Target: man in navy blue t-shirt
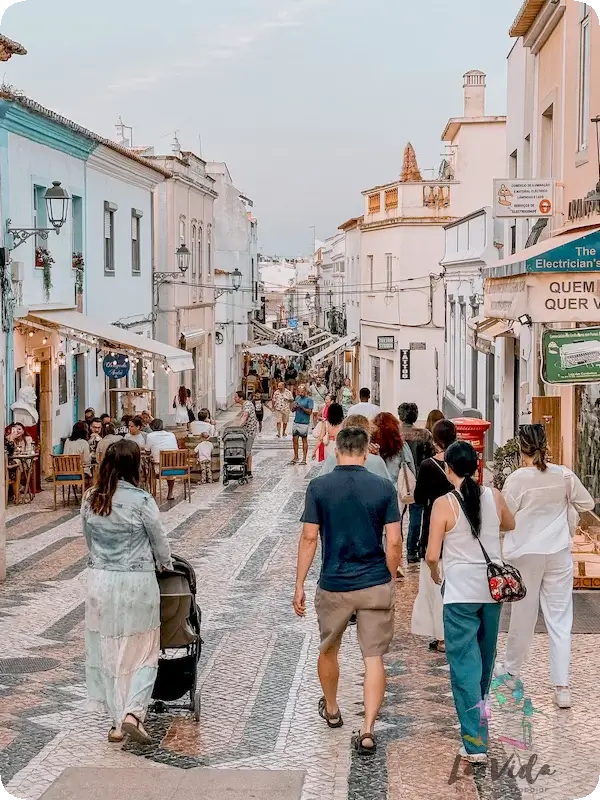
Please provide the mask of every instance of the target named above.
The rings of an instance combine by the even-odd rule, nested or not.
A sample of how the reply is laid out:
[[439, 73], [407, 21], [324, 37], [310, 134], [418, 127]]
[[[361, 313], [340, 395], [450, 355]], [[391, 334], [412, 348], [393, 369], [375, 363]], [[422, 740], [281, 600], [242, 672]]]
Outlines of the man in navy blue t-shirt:
[[[375, 753], [376, 741], [373, 729], [385, 693], [385, 671], [383, 659], [392, 641], [394, 626], [395, 584], [391, 578], [396, 575], [401, 555], [400, 516], [396, 490], [390, 481], [368, 472], [364, 466], [367, 457], [369, 440], [366, 432], [358, 428], [346, 428], [339, 432], [336, 441], [338, 465], [333, 472], [314, 479], [307, 489], [303, 520], [304, 525], [299, 545], [297, 576], [294, 604], [295, 613], [302, 618], [306, 613], [305, 580], [314, 558], [320, 532], [322, 548], [322, 567], [315, 603], [319, 623], [321, 642], [318, 669], [324, 696], [319, 701], [319, 715], [333, 728], [341, 727], [343, 721], [337, 701], [337, 688], [339, 677], [338, 655], [343, 634], [352, 616], [356, 613], [358, 638], [365, 665], [364, 697], [365, 719], [360, 732], [352, 741], [360, 755]], [[384, 531], [386, 535], [385, 548], [383, 542]]]

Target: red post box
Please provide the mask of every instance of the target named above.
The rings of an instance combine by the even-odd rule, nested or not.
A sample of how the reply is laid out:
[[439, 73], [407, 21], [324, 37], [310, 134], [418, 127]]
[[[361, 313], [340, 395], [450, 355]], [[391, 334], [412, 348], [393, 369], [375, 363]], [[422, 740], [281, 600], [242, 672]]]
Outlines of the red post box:
[[490, 422], [482, 419], [465, 417], [451, 420], [456, 426], [458, 438], [469, 442], [477, 452], [478, 456], [478, 480], [481, 485], [483, 482], [484, 452], [485, 434], [491, 426]]

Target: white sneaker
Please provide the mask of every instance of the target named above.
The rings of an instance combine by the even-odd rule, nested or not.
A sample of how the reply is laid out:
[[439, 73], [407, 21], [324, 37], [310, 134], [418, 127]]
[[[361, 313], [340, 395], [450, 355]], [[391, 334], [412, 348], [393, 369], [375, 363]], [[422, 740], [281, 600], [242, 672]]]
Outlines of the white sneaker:
[[486, 763], [488, 758], [487, 753], [468, 754], [464, 746], [462, 746], [459, 751], [459, 754], [462, 759], [467, 761], [470, 763]]
[[569, 687], [555, 687], [555, 701], [558, 707], [562, 709], [568, 709], [572, 707], [571, 694]]

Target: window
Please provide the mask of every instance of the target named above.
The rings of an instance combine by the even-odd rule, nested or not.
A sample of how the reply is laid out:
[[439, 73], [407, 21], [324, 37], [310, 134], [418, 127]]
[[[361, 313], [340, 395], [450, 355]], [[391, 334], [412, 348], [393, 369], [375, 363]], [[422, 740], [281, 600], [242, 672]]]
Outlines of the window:
[[253, 255], [251, 258], [251, 270], [252, 292], [252, 298], [255, 303], [258, 299], [258, 283], [256, 279], [255, 270], [255, 259]]
[[517, 252], [517, 225], [515, 220], [510, 227], [510, 254], [513, 255]]
[[373, 291], [374, 287], [374, 274], [373, 255], [368, 255], [367, 258], [368, 264], [368, 268], [369, 282], [370, 290]]
[[117, 210], [117, 204], [106, 202], [104, 204], [104, 267], [105, 275], [115, 275], [114, 241], [115, 219], [115, 214]]
[[393, 259], [392, 254], [388, 253], [386, 256], [386, 288], [389, 293], [392, 287], [392, 279], [393, 281], [392, 269]]
[[197, 233], [198, 238], [197, 247], [197, 267], [199, 290], [199, 297], [202, 298], [203, 291], [202, 287], [203, 277], [203, 227], [199, 225]]
[[455, 382], [455, 371], [456, 355], [455, 351], [456, 343], [456, 305], [454, 301], [450, 301], [450, 310], [448, 332], [448, 374], [449, 388], [454, 392]]
[[207, 269], [208, 275], [212, 275], [212, 226], [210, 223], [207, 227]]
[[580, 2], [580, 12], [581, 16], [580, 29], [579, 87], [578, 139], [578, 150], [582, 151], [588, 149], [588, 138], [590, 122], [590, 26], [590, 5]]
[[369, 214], [376, 213], [380, 211], [381, 207], [381, 196], [379, 192], [375, 194], [369, 195], [368, 202], [368, 210]]
[[541, 178], [550, 178], [554, 176], [554, 128], [553, 105], [551, 105], [542, 113], [541, 126]]
[[[38, 228], [43, 228], [48, 226], [45, 201], [44, 197], [46, 188], [38, 185], [34, 185], [33, 190], [34, 223], [33, 227]], [[39, 247], [47, 248], [47, 240], [44, 240], [40, 235], [36, 234], [35, 239], [35, 244], [36, 248]]]
[[197, 271], [197, 229], [196, 225], [192, 221], [191, 234], [191, 283], [196, 285]]
[[460, 399], [464, 402], [466, 401], [466, 307], [464, 303], [460, 303], [459, 308], [458, 355], [458, 384], [457, 388]]
[[132, 225], [131, 238], [132, 266], [132, 275], [141, 275], [141, 218], [144, 213], [132, 208], [131, 224]]
[[399, 208], [398, 207], [398, 188], [386, 190], [385, 193], [385, 211]]
[[83, 202], [81, 197], [73, 195], [71, 208], [72, 212], [72, 251], [75, 253], [81, 253], [83, 250]]
[[531, 177], [531, 136], [527, 135], [524, 140], [523, 157], [523, 168], [521, 177], [527, 178]]
[[179, 241], [180, 245], [185, 244], [186, 234], [186, 217], [182, 215], [179, 219]]

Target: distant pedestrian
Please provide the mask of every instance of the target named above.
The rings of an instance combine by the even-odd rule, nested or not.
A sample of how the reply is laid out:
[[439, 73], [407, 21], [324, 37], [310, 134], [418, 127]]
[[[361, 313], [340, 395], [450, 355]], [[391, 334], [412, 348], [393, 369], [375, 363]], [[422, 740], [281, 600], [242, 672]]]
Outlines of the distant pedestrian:
[[356, 403], [356, 394], [351, 382], [350, 378], [346, 378], [344, 384], [339, 394], [339, 401], [344, 411], [345, 416], [349, 415], [350, 408]]
[[359, 394], [359, 398], [360, 402], [350, 407], [348, 411], [348, 415], [361, 415], [367, 417], [367, 419], [372, 420], [379, 414], [381, 410], [380, 407], [370, 402], [371, 393], [368, 388], [361, 388]]
[[88, 426], [83, 420], [74, 424], [70, 437], [66, 440], [63, 451], [65, 455], [80, 455], [82, 460], [84, 471], [87, 479], [91, 480], [91, 452], [88, 440]]
[[435, 410], [430, 411], [426, 423], [425, 427], [433, 436], [433, 430], [436, 423], [440, 421], [445, 419], [443, 412], [438, 409], [433, 409]]
[[[146, 435], [146, 449], [150, 451], [155, 473], [159, 478], [160, 453], [164, 451], [174, 451], [178, 449], [178, 443], [175, 434], [171, 431], [165, 431], [163, 419], [157, 418], [151, 422], [151, 432]], [[169, 501], [174, 499], [174, 489], [175, 481], [167, 479], [168, 492], [167, 497]]]
[[313, 402], [312, 398], [308, 397], [305, 384], [300, 384], [297, 389], [297, 393], [292, 406], [292, 412], [294, 412], [294, 420], [292, 428], [293, 444], [294, 455], [291, 464], [293, 465], [298, 464], [299, 452], [299, 442], [302, 441], [303, 458], [299, 465], [303, 466], [307, 464], [308, 448], [308, 438], [313, 406]]
[[440, 586], [434, 583], [425, 559], [428, 544], [431, 513], [434, 501], [452, 491], [453, 487], [447, 477], [445, 467], [445, 451], [457, 439], [456, 426], [449, 420], [441, 420], [434, 426], [433, 433], [436, 455], [422, 462], [417, 479], [415, 490], [415, 501], [424, 508], [419, 542], [420, 570], [419, 589], [413, 608], [411, 631], [414, 635], [426, 637], [430, 640], [429, 649], [438, 652], [445, 652], [443, 624], [443, 604]]
[[284, 376], [285, 383], [288, 385], [295, 384], [298, 376], [298, 372], [292, 361], [290, 361], [285, 369]]
[[488, 738], [487, 725], [481, 725], [481, 705], [486, 701], [492, 679], [502, 604], [493, 601], [490, 593], [484, 547], [492, 562], [502, 563], [500, 530], [511, 531], [514, 527], [514, 518], [499, 490], [481, 487], [473, 478], [478, 468], [478, 455], [470, 443], [459, 440], [446, 450], [446, 470], [454, 492], [436, 500], [432, 511], [426, 560], [435, 584], [443, 583], [438, 562], [442, 559], [444, 579], [443, 600], [444, 604], [443, 623], [452, 690], [462, 738], [461, 757], [469, 761], [479, 762], [487, 760]]
[[416, 470], [411, 449], [404, 441], [401, 434], [399, 422], [394, 415], [388, 412], [379, 412], [373, 420], [373, 432], [370, 440], [379, 446], [379, 454], [385, 462], [390, 478], [397, 488], [399, 475], [403, 464], [406, 464], [413, 474], [416, 475]]
[[185, 386], [181, 385], [179, 388], [177, 396], [173, 399], [173, 408], [175, 411], [175, 424], [179, 426], [183, 425], [187, 426], [189, 422], [193, 420], [194, 416], [193, 415], [191, 399]]
[[550, 654], [550, 676], [554, 691], [554, 699], [559, 708], [571, 708], [569, 681], [573, 611], [573, 560], [571, 552], [571, 536], [575, 531], [579, 512], [594, 510], [594, 499], [571, 470], [561, 465], [547, 463], [547, 442], [545, 427], [539, 424], [520, 426], [519, 439], [523, 467], [509, 475], [504, 485], [503, 492], [509, 507], [515, 515], [516, 525], [514, 535], [505, 540], [503, 556], [520, 571], [528, 593], [512, 611], [504, 665], [499, 665], [496, 670], [518, 678], [532, 643], [540, 605], [549, 636]]
[[342, 727], [343, 720], [337, 697], [339, 674], [338, 656], [343, 635], [353, 614], [357, 615], [358, 639], [364, 662], [364, 723], [352, 739], [353, 747], [360, 756], [375, 754], [377, 742], [374, 726], [384, 697], [386, 680], [383, 658], [388, 651], [394, 632], [395, 585], [391, 577], [396, 574], [401, 554], [400, 517], [396, 493], [391, 482], [371, 474], [365, 469], [369, 440], [365, 430], [348, 427], [339, 432], [336, 441], [338, 465], [332, 473], [314, 479], [307, 489], [302, 532], [299, 545], [297, 575], [293, 605], [296, 614], [303, 618], [306, 614], [305, 581], [315, 556], [320, 535], [322, 547], [322, 566], [315, 602], [321, 640], [318, 671], [323, 694], [318, 704], [318, 713], [331, 729]]
[[252, 402], [254, 406], [256, 417], [258, 424], [258, 432], [261, 434], [264, 417], [264, 408], [263, 397], [260, 393], [252, 396]]
[[253, 402], [244, 398], [242, 390], [238, 390], [235, 394], [234, 399], [236, 404], [242, 406], [239, 419], [237, 423], [244, 431], [246, 435], [246, 455], [247, 477], [253, 478], [252, 467], [252, 450], [254, 442], [258, 429], [258, 423]]
[[107, 711], [112, 723], [108, 736], [109, 742], [121, 742], [126, 734], [143, 745], [152, 741], [143, 724], [157, 676], [160, 641], [160, 595], [155, 572], [172, 569], [171, 553], [156, 502], [151, 495], [139, 488], [140, 474], [140, 450], [135, 442], [121, 439], [108, 449], [99, 469], [97, 484], [85, 495], [81, 511], [84, 535], [89, 553], [85, 615], [85, 658], [87, 689], [90, 701], [99, 709]]
[[282, 381], [280, 381], [273, 395], [272, 402], [272, 406], [275, 418], [277, 434], [277, 438], [284, 437], [287, 435], [287, 428], [291, 411], [291, 405], [294, 398], [292, 393], [285, 385]]
[[210, 415], [208, 409], [201, 409], [198, 413], [198, 420], [190, 423], [189, 429], [191, 435], [198, 436], [206, 432], [211, 436], [215, 435], [214, 425], [210, 421]]
[[[432, 434], [426, 429], [415, 427], [419, 412], [416, 403], [402, 403], [398, 409], [398, 414], [401, 424], [401, 432], [404, 439], [412, 451], [417, 474], [424, 459], [434, 456], [434, 450]], [[407, 542], [407, 559], [409, 564], [419, 564], [418, 544], [423, 516], [423, 507], [416, 503], [409, 505], [409, 528]]]

